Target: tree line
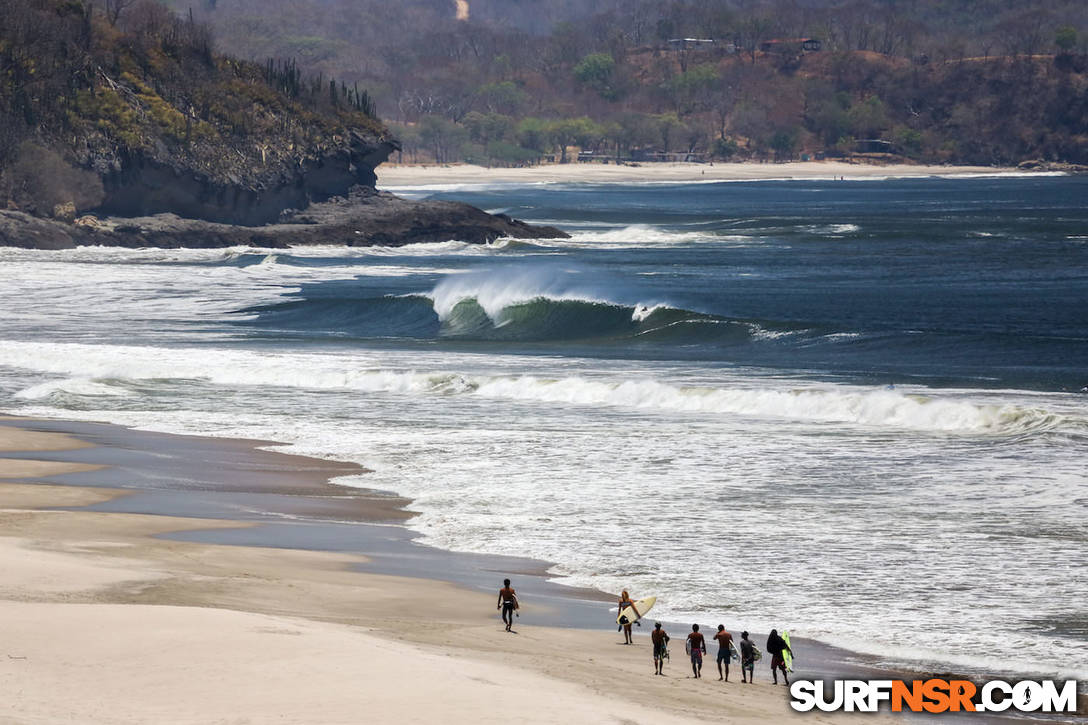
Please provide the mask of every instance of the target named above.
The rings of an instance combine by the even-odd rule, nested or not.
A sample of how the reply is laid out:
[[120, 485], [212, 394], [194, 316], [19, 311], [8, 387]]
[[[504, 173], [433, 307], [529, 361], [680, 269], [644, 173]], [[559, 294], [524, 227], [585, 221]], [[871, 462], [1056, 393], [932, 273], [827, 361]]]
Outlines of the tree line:
[[[471, 0], [469, 20], [455, 20], [453, 2], [410, 0], [394, 4], [368, 0], [223, 0], [197, 10], [225, 47], [244, 56], [290, 58], [311, 72], [335, 75], [367, 89], [377, 111], [391, 122], [404, 146], [404, 160], [521, 164], [547, 158], [570, 159], [578, 150], [605, 158], [672, 157], [681, 152], [704, 158], [780, 158], [877, 150], [919, 160], [1009, 163], [1032, 157], [1085, 162], [1084, 60], [1088, 45], [1088, 5], [1064, 0], [1010, 4], [994, 0], [903, 3], [886, 0], [734, 1], [560, 0], [547, 3]], [[804, 50], [797, 40], [817, 39], [819, 51]]]

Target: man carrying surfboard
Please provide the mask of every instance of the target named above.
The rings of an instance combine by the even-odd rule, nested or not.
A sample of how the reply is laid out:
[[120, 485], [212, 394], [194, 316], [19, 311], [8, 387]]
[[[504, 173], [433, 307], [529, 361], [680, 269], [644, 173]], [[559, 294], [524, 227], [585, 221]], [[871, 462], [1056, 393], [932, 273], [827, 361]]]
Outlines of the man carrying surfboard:
[[663, 667], [664, 661], [667, 656], [667, 644], [670, 638], [663, 628], [660, 622], [657, 622], [651, 635], [651, 639], [653, 644], [653, 656], [655, 667], [655, 675], [663, 675]]
[[776, 629], [772, 629], [767, 641], [766, 650], [772, 654], [771, 667], [773, 680], [773, 684], [777, 684], [777, 671], [780, 669], [784, 678], [785, 685], [789, 687], [789, 683], [785, 658], [787, 653], [792, 657], [792, 651], [788, 643], [783, 637], [779, 635]]
[[[719, 649], [717, 655], [717, 665], [719, 672], [719, 679], [728, 683], [729, 667], [730, 659], [732, 655], [732, 637], [731, 633], [725, 630], [724, 625], [719, 624], [717, 633], [713, 638], [719, 643]], [[723, 673], [723, 662], [724, 664], [724, 676]]]
[[749, 632], [743, 631], [739, 645], [741, 659], [742, 681], [751, 684], [754, 680], [754, 667], [757, 649], [754, 644], [749, 638]]
[[515, 590], [511, 587], [511, 583], [509, 579], [504, 579], [504, 587], [499, 590], [497, 609], [501, 609], [502, 614], [502, 618], [506, 626], [505, 628], [507, 632], [511, 632], [515, 610], [519, 609], [519, 604]]
[[621, 616], [620, 622], [625, 638], [625, 644], [629, 645], [633, 643], [632, 626], [632, 621], [637, 621], [642, 616], [639, 612], [634, 601], [631, 600], [627, 590], [623, 590], [621, 596], [619, 603], [619, 611], [623, 614], [625, 609], [630, 608], [633, 613], [633, 618], [631, 615]]
[[701, 669], [703, 661], [703, 656], [706, 652], [706, 645], [704, 635], [700, 633], [698, 624], [692, 624], [692, 631], [687, 638], [687, 646], [691, 660], [694, 677], [701, 678]]

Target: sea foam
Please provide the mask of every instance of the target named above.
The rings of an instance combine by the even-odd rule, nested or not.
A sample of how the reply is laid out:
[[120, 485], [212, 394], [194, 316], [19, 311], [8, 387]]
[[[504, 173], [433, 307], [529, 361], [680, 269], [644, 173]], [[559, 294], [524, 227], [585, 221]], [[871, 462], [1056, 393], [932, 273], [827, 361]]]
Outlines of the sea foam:
[[551, 378], [532, 375], [483, 375], [444, 370], [420, 371], [374, 368], [340, 356], [296, 353], [262, 354], [248, 351], [22, 342], [6, 341], [0, 349], [0, 365], [65, 376], [73, 379], [37, 385], [17, 393], [21, 398], [44, 398], [61, 389], [71, 394], [106, 395], [104, 380], [202, 381], [213, 385], [338, 390], [415, 395], [464, 395], [551, 405], [602, 406], [706, 415], [735, 416], [946, 433], [1014, 435], [1059, 431], [1080, 435], [1088, 433], [1088, 422], [1083, 417], [1066, 415], [1039, 408], [990, 404], [882, 389], [874, 390], [855, 386], [763, 387], [740, 386], [736, 382], [720, 385], [687, 385], [645, 377], [627, 379], [579, 376]]

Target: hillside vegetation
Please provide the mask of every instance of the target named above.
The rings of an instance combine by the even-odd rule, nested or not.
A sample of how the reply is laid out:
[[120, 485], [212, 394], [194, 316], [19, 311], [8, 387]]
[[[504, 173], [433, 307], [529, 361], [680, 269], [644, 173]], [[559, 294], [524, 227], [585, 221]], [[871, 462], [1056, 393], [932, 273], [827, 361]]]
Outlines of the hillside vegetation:
[[290, 63], [257, 64], [215, 54], [211, 28], [190, 15], [181, 16], [153, 0], [109, 0], [97, 7], [77, 0], [0, 0], [0, 204], [32, 213], [68, 217], [88, 208], [129, 215], [165, 211], [216, 221], [259, 223], [275, 219], [283, 208], [342, 193], [354, 183], [373, 183], [373, 169], [394, 147], [384, 139], [387, 131], [375, 116], [369, 97], [354, 86], [306, 76]]
[[[802, 154], [885, 153], [894, 158], [1007, 165], [1030, 159], [1088, 163], [1088, 4], [1071, 0], [898, 2], [887, 0], [694, 0], [667, 2], [643, 0], [555, 0], [469, 0], [469, 19], [456, 21], [453, 0], [204, 0], [194, 12], [213, 27], [220, 45], [241, 57], [295, 59], [306, 71], [341, 77], [367, 88], [404, 146], [403, 159], [519, 164], [550, 156], [560, 160], [579, 150], [620, 157], [795, 158]], [[804, 38], [820, 40], [818, 52], [787, 42]], [[686, 38], [715, 41], [695, 44], [669, 42]], [[190, 3], [174, 1], [180, 11]]]

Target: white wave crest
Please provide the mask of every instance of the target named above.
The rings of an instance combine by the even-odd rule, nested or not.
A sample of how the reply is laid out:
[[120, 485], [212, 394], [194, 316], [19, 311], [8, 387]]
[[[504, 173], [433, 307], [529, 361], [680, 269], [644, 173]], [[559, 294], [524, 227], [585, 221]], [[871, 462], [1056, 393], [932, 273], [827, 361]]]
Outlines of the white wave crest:
[[[353, 366], [336, 355], [273, 354], [221, 349], [215, 350], [9, 342], [0, 346], [0, 365], [68, 376], [78, 376], [100, 395], [101, 380], [195, 380], [223, 386], [340, 389], [374, 393], [463, 395], [549, 404], [634, 408], [660, 411], [844, 424], [935, 432], [1011, 435], [1049, 431], [1088, 432], [1088, 423], [1083, 416], [1065, 415], [1040, 408], [976, 403], [970, 400], [908, 395], [896, 390], [877, 390], [845, 386], [808, 387], [799, 389], [735, 387], [733, 382], [714, 387], [691, 386], [645, 378], [624, 380], [580, 376], [552, 379], [533, 376], [474, 375], [447, 371], [422, 372]], [[24, 398], [43, 397], [49, 390], [40, 385], [17, 394]], [[62, 381], [61, 387], [73, 385], [72, 381]]]
[[115, 397], [132, 395], [129, 391], [114, 385], [84, 377], [79, 377], [47, 382], [25, 389], [14, 394], [17, 399], [36, 400], [46, 398], [56, 393], [61, 393], [79, 396], [108, 396]]
[[713, 241], [717, 239], [714, 235], [695, 231], [671, 231], [653, 225], [637, 224], [601, 231], [574, 231], [568, 240], [549, 240], [549, 245], [563, 247], [582, 247], [605, 246], [612, 248], [631, 248], [649, 246], [663, 246], [687, 244], [700, 241]]
[[858, 232], [860, 228], [858, 225], [850, 223], [839, 223], [837, 224], [809, 225], [800, 226], [799, 229], [813, 234], [828, 236], [839, 236]]
[[562, 301], [577, 301], [635, 307], [634, 320], [640, 320], [639, 310], [645, 310], [647, 316], [662, 303], [637, 301], [629, 304], [612, 298], [623, 296], [621, 289], [609, 289], [611, 285], [597, 276], [571, 266], [535, 265], [503, 267], [487, 270], [451, 275], [441, 280], [427, 296], [433, 301], [435, 311], [441, 320], [447, 320], [456, 306], [463, 301], [474, 300], [496, 325], [504, 320], [504, 310], [516, 305], [539, 299]]
[[640, 322], [644, 321], [657, 311], [667, 308], [667, 306], [659, 304], [650, 305], [640, 304], [636, 304], [632, 313], [632, 320], [636, 322]]

